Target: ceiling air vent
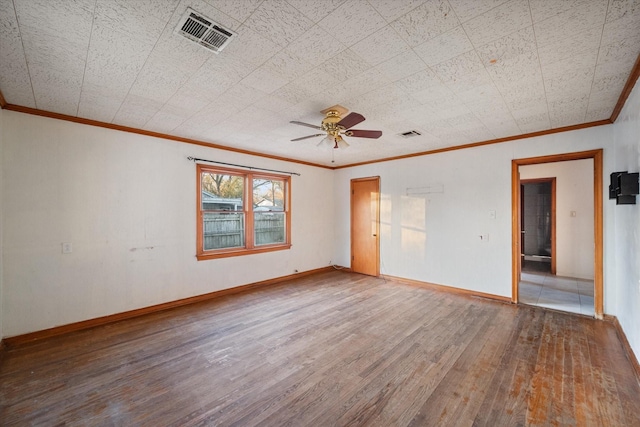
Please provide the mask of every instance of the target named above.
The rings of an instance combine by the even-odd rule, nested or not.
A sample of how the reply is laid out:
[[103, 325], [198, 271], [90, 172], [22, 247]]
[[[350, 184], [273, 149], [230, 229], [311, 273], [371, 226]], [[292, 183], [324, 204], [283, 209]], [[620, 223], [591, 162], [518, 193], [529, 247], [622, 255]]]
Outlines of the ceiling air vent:
[[412, 131], [403, 132], [398, 135], [404, 138], [409, 138], [422, 135], [421, 134], [421, 133], [415, 130], [410, 130]]
[[216, 23], [212, 20], [188, 8], [179, 23], [175, 31], [176, 33], [180, 34], [217, 54], [224, 49], [236, 34]]

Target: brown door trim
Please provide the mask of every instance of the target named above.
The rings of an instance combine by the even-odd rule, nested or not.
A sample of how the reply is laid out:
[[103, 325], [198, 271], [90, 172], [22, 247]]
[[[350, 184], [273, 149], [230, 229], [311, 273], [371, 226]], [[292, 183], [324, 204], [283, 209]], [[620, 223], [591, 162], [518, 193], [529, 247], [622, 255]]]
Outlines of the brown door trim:
[[375, 181], [378, 194], [375, 224], [375, 240], [376, 244], [375, 273], [375, 277], [380, 275], [380, 176], [374, 176], [372, 177], [367, 177], [351, 179], [350, 188], [350, 219], [351, 223], [350, 230], [350, 236], [351, 248], [350, 252], [351, 260], [353, 260], [355, 255], [354, 252], [354, 197], [354, 182], [371, 181]]
[[521, 252], [520, 223], [520, 187], [519, 166], [526, 165], [586, 159], [593, 159], [594, 223], [594, 310], [596, 319], [603, 319], [603, 189], [603, 149], [596, 149], [587, 151], [512, 160], [512, 295], [512, 303], [518, 303], [518, 286], [520, 278], [520, 256]]
[[[550, 273], [554, 275], [556, 274], [556, 177], [551, 177], [547, 178], [540, 178], [521, 180], [519, 184], [526, 184], [543, 183], [547, 182], [551, 183], [551, 253], [551, 269]], [[522, 199], [522, 194], [519, 195]], [[522, 203], [521, 208], [522, 210]]]

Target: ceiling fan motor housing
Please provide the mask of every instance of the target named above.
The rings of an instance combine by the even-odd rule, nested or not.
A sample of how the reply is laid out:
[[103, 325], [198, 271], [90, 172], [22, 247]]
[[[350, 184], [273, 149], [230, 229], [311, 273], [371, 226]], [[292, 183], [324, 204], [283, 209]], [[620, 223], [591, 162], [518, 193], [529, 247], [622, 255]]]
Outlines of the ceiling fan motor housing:
[[326, 113], [326, 117], [322, 121], [322, 129], [335, 137], [339, 134], [340, 131], [346, 129], [342, 126], [338, 125], [341, 120], [340, 113], [336, 110], [330, 110]]

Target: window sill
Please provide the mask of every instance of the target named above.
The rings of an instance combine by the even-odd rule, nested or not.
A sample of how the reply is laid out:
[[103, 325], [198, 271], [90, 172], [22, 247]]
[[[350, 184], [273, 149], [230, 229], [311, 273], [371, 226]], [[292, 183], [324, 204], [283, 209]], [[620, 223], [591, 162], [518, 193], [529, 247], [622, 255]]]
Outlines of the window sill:
[[277, 245], [262, 246], [257, 248], [247, 249], [228, 250], [202, 253], [197, 254], [196, 257], [198, 261], [221, 258], [249, 255], [254, 254], [277, 251], [290, 249], [291, 244], [281, 244]]

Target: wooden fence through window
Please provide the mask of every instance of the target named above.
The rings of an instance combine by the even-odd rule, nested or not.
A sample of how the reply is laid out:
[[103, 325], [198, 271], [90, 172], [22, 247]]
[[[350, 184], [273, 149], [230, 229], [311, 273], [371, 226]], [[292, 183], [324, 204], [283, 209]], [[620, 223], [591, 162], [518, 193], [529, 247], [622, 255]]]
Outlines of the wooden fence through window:
[[[245, 244], [244, 240], [245, 230], [244, 222], [245, 218], [243, 212], [232, 212], [228, 213], [203, 213], [204, 250], [209, 250], [226, 248], [243, 247]], [[283, 212], [254, 212], [254, 218], [255, 246], [261, 245], [279, 243], [285, 242], [285, 216]]]

